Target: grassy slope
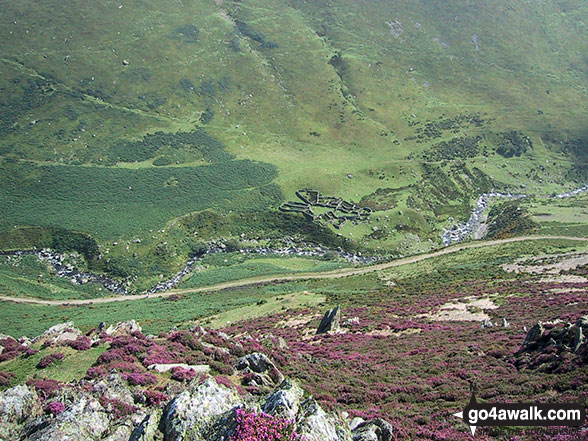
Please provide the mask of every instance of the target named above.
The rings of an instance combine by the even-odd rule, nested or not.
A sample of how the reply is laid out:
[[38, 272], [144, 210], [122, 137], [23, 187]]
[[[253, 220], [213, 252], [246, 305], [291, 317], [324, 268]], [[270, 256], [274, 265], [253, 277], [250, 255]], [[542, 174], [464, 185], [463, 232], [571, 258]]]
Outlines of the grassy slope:
[[[174, 271], [186, 257], [185, 237], [163, 234], [178, 216], [204, 208], [225, 209], [241, 208], [266, 210], [277, 207], [278, 199], [294, 199], [294, 190], [309, 186], [356, 202], [380, 188], [398, 189], [396, 201], [372, 217], [371, 225], [347, 225], [339, 232], [367, 246], [410, 252], [433, 246], [449, 216], [466, 218], [472, 197], [491, 186], [512, 187], [524, 184], [529, 192], [550, 192], [571, 184], [566, 174], [574, 159], [560, 154], [559, 140], [585, 137], [586, 108], [577, 104], [586, 101], [586, 6], [579, 2], [544, 1], [540, 4], [512, 4], [503, 0], [487, 4], [425, 1], [325, 2], [277, 1], [270, 6], [258, 0], [238, 2], [192, 2], [188, 4], [137, 2], [121, 5], [108, 1], [95, 5], [51, 1], [40, 4], [27, 0], [6, 2], [0, 24], [5, 39], [0, 54], [0, 84], [3, 101], [1, 155], [18, 161], [3, 165], [3, 228], [13, 224], [63, 225], [92, 234], [102, 241], [139, 237], [142, 245], [111, 249], [111, 256], [127, 259], [134, 251], [143, 261], [146, 273]], [[202, 124], [201, 117], [208, 110], [215, 113], [205, 128], [239, 159], [251, 159], [275, 165], [278, 172], [263, 183], [277, 182], [282, 192], [264, 196], [246, 191], [223, 193], [198, 177], [204, 167], [212, 167], [214, 176], [222, 176], [194, 147], [162, 145], [144, 161], [116, 164], [115, 150], [124, 140], [140, 140], [146, 133], [189, 131]], [[489, 156], [480, 154], [461, 163], [437, 164], [439, 173], [424, 169], [420, 153], [456, 136], [480, 136]], [[497, 146], [493, 133], [517, 129], [530, 137], [535, 147], [519, 158], [506, 159], [493, 153]], [[436, 135], [414, 138], [428, 122], [464, 117], [466, 121], [480, 112], [482, 127], [467, 122]], [[166, 259], [156, 258], [154, 250], [162, 240], [183, 249]], [[468, 181], [467, 174], [476, 167], [489, 176], [486, 185]], [[174, 178], [191, 180], [185, 197], [178, 196]], [[152, 169], [154, 158], [164, 156], [173, 159], [169, 166]], [[260, 163], [259, 168], [236, 173], [247, 179], [269, 166]], [[23, 176], [17, 187], [10, 186], [9, 175]], [[44, 186], [46, 174], [57, 177], [56, 185]], [[388, 233], [373, 237], [373, 227]], [[443, 189], [437, 197], [430, 196], [435, 188]], [[121, 190], [133, 186], [131, 195]]]

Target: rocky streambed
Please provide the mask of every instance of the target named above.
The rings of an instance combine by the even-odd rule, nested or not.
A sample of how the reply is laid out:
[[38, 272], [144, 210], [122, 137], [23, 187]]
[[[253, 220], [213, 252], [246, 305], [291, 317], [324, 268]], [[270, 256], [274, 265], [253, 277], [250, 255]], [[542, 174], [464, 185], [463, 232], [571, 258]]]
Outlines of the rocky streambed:
[[[498, 199], [507, 199], [514, 200], [528, 197], [531, 195], [495, 192], [491, 192], [480, 195], [467, 222], [457, 224], [443, 231], [442, 242], [445, 247], [462, 241], [473, 236], [474, 239], [480, 239], [484, 236], [481, 228], [486, 219], [488, 209], [492, 201]], [[573, 190], [559, 194], [553, 194], [545, 197], [552, 198], [562, 199], [575, 196], [588, 191], [588, 184]]]

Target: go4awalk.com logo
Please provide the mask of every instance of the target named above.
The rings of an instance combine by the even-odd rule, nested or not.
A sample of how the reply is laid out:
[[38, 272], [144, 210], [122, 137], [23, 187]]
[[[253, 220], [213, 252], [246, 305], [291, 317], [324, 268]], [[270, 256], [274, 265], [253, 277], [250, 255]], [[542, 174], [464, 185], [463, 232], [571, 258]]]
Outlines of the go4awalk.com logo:
[[549, 427], [579, 427], [583, 425], [585, 420], [585, 407], [583, 403], [553, 403], [549, 404], [541, 403], [478, 403], [475, 397], [475, 391], [472, 392], [470, 401], [463, 411], [453, 414], [455, 417], [462, 418], [469, 426], [473, 437], [478, 427], [504, 427], [508, 426]]

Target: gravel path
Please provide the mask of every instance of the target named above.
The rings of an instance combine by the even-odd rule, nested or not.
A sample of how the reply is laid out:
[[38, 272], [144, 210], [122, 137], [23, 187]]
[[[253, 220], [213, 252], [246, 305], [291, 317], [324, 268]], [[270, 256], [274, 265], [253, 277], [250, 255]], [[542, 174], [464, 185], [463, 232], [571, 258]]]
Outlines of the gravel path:
[[9, 301], [17, 303], [24, 303], [42, 305], [64, 306], [69, 305], [87, 305], [138, 300], [149, 298], [156, 298], [165, 297], [175, 294], [186, 294], [218, 291], [233, 288], [303, 280], [331, 279], [359, 275], [405, 265], [444, 255], [458, 252], [466, 249], [479, 248], [529, 240], [559, 240], [582, 241], [588, 242], [588, 238], [584, 237], [562, 236], [536, 236], [519, 237], [497, 240], [473, 242], [451, 246], [434, 252], [409, 257], [383, 263], [356, 268], [349, 268], [319, 273], [310, 273], [285, 276], [273, 276], [243, 279], [204, 287], [187, 289], [173, 289], [148, 295], [134, 295], [111, 297], [105, 297], [94, 299], [61, 300], [55, 301], [20, 297], [0, 296], [0, 301]]

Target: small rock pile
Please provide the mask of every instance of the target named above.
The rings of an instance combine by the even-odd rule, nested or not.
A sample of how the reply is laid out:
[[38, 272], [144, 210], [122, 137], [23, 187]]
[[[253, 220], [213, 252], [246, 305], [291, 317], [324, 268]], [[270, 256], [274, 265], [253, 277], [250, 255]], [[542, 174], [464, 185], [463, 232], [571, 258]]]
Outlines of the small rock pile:
[[588, 315], [579, 319], [574, 323], [560, 321], [545, 323], [538, 322], [530, 329], [522, 346], [515, 356], [515, 365], [520, 369], [535, 369], [547, 372], [559, 373], [572, 370], [588, 363], [588, 346], [586, 336], [588, 332]]

